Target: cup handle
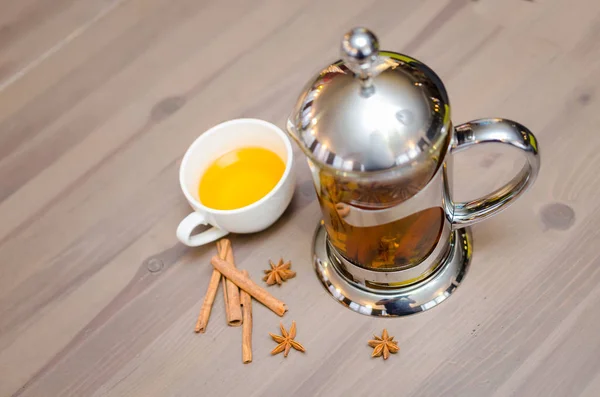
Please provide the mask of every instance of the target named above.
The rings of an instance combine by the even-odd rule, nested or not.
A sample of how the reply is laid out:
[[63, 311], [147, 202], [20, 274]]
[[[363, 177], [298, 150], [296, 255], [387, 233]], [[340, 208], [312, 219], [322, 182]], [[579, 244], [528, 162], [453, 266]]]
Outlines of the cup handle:
[[199, 225], [207, 225], [208, 223], [205, 216], [203, 214], [196, 212], [192, 212], [180, 222], [176, 232], [177, 238], [184, 244], [191, 247], [197, 247], [214, 241], [228, 234], [228, 231], [223, 230], [213, 226], [209, 229], [198, 234], [192, 235], [192, 231]]
[[451, 152], [456, 153], [469, 148], [477, 144], [498, 143], [507, 144], [521, 150], [526, 159], [526, 164], [510, 182], [488, 195], [471, 201], [455, 203], [450, 207], [453, 212], [451, 217], [454, 228], [462, 228], [486, 219], [506, 208], [532, 185], [536, 178], [540, 167], [540, 160], [537, 140], [533, 134], [524, 126], [511, 120], [494, 118], [495, 119], [482, 119], [469, 122], [456, 127], [454, 136], [451, 146]]

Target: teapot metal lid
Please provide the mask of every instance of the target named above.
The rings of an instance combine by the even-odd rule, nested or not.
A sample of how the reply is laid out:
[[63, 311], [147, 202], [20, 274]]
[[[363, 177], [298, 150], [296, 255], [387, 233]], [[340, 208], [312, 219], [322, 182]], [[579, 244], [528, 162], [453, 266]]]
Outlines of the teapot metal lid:
[[442, 161], [450, 140], [450, 112], [447, 94], [441, 80], [429, 67], [410, 57], [393, 52], [379, 51], [379, 44], [375, 35], [365, 28], [354, 28], [343, 37], [341, 48], [342, 58], [321, 71], [306, 87], [300, 96], [287, 123], [288, 131], [307, 155], [314, 161], [340, 171], [369, 172], [403, 168], [409, 170], [424, 162], [431, 164], [432, 160], [438, 163]]

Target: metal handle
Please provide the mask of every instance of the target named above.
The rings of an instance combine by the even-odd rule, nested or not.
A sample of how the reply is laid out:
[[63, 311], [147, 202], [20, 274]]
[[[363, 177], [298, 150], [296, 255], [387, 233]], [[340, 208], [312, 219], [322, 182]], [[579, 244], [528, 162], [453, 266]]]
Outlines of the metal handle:
[[465, 227], [486, 219], [504, 209], [529, 188], [536, 179], [540, 166], [540, 160], [537, 141], [534, 135], [524, 126], [516, 122], [504, 119], [480, 119], [463, 124], [455, 128], [455, 133], [451, 148], [453, 154], [469, 148], [476, 144], [489, 143], [502, 143], [521, 149], [527, 161], [525, 165], [513, 179], [505, 185], [488, 195], [468, 202], [454, 203], [453, 208], [452, 221], [454, 228]]

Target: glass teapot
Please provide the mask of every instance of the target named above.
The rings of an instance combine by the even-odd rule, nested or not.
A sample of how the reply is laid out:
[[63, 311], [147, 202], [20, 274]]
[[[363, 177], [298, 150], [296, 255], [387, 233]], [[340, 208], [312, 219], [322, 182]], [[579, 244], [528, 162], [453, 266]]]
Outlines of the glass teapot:
[[[477, 120], [453, 128], [448, 96], [440, 79], [429, 67], [415, 59], [395, 52], [379, 51], [378, 41], [373, 33], [363, 28], [354, 28], [343, 37], [341, 48], [342, 59], [323, 69], [303, 90], [288, 120], [287, 131], [307, 156], [323, 217], [325, 244], [317, 267], [331, 263], [338, 274], [320, 275], [325, 286], [331, 289], [331, 278], [339, 276], [347, 285], [340, 289], [357, 288], [375, 295], [401, 289], [433, 277], [449, 260], [455, 245], [464, 245], [463, 252], [469, 248], [468, 234], [454, 232], [485, 219], [505, 208], [527, 189], [535, 180], [540, 165], [536, 138], [527, 128], [513, 121], [498, 118]], [[452, 197], [452, 154], [473, 146], [493, 142], [520, 148], [526, 159], [525, 166], [508, 184], [482, 198], [466, 202], [453, 202]], [[465, 244], [456, 243], [461, 235]]]

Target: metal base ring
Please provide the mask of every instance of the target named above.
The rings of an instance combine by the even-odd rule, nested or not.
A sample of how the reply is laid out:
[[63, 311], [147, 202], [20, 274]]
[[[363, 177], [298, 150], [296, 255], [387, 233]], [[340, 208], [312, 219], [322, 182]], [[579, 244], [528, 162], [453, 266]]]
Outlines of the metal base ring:
[[313, 263], [317, 276], [329, 294], [343, 305], [359, 313], [379, 317], [388, 317], [403, 316], [418, 313], [436, 306], [448, 298], [461, 283], [468, 270], [471, 258], [472, 248], [472, 240], [469, 227], [452, 231], [453, 237], [449, 240], [450, 248], [449, 253], [435, 272], [422, 281], [396, 289], [389, 289], [376, 292], [372, 290], [368, 291], [352, 284], [333, 266], [327, 252], [328, 236], [323, 225], [319, 224], [314, 236], [313, 247]]

